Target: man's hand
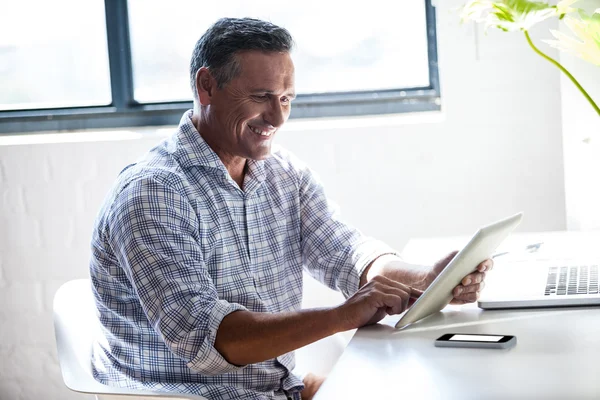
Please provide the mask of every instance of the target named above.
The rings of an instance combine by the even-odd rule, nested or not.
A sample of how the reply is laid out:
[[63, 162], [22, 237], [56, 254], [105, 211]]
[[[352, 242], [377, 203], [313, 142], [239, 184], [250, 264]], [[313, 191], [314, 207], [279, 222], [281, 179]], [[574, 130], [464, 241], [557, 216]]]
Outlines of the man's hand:
[[[420, 266], [409, 264], [394, 256], [385, 255], [376, 260], [363, 276], [364, 278], [363, 283], [372, 281], [376, 276], [383, 276], [397, 282], [401, 282], [405, 285], [424, 292], [441, 272], [457, 254], [458, 252], [454, 251], [430, 267]], [[485, 273], [493, 268], [493, 260], [487, 259], [478, 265], [474, 272], [464, 277], [460, 284], [453, 291], [453, 298], [449, 304], [464, 304], [474, 302], [478, 299], [480, 293], [484, 287]]]
[[362, 326], [376, 323], [382, 319], [387, 315], [399, 314], [405, 311], [422, 293], [422, 291], [383, 276], [376, 276], [360, 288], [356, 293], [340, 306], [336, 309], [342, 322], [343, 330], [358, 328]]
[[[477, 301], [481, 292], [485, 286], [485, 281], [486, 272], [493, 268], [493, 259], [486, 259], [476, 267], [476, 270], [462, 279], [461, 283], [453, 289], [453, 298], [449, 304], [462, 304], [471, 303]], [[427, 274], [423, 282], [416, 287], [428, 287], [456, 255], [459, 252], [455, 251], [436, 263]]]

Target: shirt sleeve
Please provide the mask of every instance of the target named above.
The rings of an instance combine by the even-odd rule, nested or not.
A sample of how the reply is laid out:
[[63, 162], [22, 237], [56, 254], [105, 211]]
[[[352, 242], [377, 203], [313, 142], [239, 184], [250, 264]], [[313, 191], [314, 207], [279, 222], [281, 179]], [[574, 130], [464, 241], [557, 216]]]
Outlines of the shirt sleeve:
[[198, 218], [182, 189], [166, 178], [145, 178], [131, 183], [120, 193], [113, 204], [108, 220], [110, 242], [120, 263], [138, 296], [141, 306], [149, 321], [171, 351], [178, 357], [185, 360], [190, 368], [207, 375], [219, 375], [243, 368], [229, 363], [214, 347], [217, 331], [221, 322], [226, 315], [238, 310], [246, 310], [243, 306], [220, 299], [204, 262], [199, 239]]
[[300, 193], [302, 252], [304, 265], [312, 276], [334, 290], [338, 290], [347, 298], [354, 294], [359, 288], [360, 278], [369, 264], [381, 255], [388, 254], [398, 255], [395, 250], [381, 242], [363, 235], [360, 231], [348, 225], [342, 220], [337, 206], [326, 197], [323, 187], [316, 176], [307, 167], [301, 171], [300, 184]]

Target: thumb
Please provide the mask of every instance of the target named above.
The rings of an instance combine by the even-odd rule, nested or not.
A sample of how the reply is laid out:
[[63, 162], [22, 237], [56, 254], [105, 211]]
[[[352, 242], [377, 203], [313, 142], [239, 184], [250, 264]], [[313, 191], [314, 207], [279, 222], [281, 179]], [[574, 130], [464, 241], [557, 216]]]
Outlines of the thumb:
[[458, 251], [453, 251], [450, 253], [442, 259], [435, 263], [433, 267], [433, 272], [437, 275], [447, 266], [458, 253]]

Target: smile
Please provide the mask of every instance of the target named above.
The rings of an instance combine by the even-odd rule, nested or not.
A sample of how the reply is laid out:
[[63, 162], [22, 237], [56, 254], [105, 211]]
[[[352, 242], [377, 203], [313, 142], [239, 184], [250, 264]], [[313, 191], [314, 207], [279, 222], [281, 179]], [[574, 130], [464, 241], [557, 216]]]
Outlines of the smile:
[[276, 130], [264, 131], [249, 125], [247, 125], [250, 130], [255, 133], [262, 136], [268, 137], [272, 135], [275, 131]]

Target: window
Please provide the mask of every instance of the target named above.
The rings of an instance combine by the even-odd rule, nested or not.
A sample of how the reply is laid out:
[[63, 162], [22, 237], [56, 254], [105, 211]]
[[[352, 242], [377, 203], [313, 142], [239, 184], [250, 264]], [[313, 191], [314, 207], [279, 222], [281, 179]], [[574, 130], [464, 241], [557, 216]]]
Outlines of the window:
[[292, 118], [376, 114], [440, 109], [435, 32], [435, 19], [431, 0], [373, 0], [359, 8], [341, 0], [306, 0], [292, 4], [273, 0], [223, 0], [219, 2], [206, 2], [195, 0], [85, 0], [64, 0], [49, 2], [39, 1], [37, 6], [12, 5], [0, 18], [0, 83], [10, 89], [0, 94], [0, 133], [145, 125], [176, 124], [184, 110], [191, 108], [188, 65], [194, 44], [211, 23], [223, 16], [238, 17], [249, 16], [271, 21], [288, 29], [297, 43], [292, 56], [296, 66], [296, 89], [298, 96], [292, 108]]
[[0, 17], [0, 110], [8, 110], [100, 105], [111, 104], [110, 82], [103, 0], [97, 0], [60, 0], [49, 2], [37, 2], [34, 7], [28, 2], [6, 2]]

